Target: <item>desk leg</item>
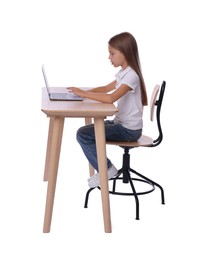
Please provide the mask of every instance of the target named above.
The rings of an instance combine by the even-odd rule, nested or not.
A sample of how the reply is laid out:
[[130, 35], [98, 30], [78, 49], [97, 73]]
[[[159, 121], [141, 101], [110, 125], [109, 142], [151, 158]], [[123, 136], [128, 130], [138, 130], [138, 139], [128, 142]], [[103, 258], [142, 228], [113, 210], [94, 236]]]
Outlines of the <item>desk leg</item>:
[[[89, 169], [90, 177], [94, 175], [94, 169], [90, 163], [89, 165]], [[85, 118], [85, 125], [93, 124], [92, 123], [92, 118]]]
[[53, 118], [52, 119], [52, 132], [51, 136], [52, 136], [49, 146], [50, 151], [49, 158], [49, 166], [48, 183], [47, 194], [45, 211], [44, 222], [43, 232], [46, 233], [50, 232], [51, 221], [54, 202], [55, 190], [56, 185], [58, 168], [60, 153], [61, 145], [63, 130], [64, 122], [64, 118], [62, 117], [55, 117]]
[[45, 161], [44, 176], [44, 181], [48, 181], [49, 166], [50, 158], [50, 153], [51, 149], [50, 148], [52, 139], [53, 127], [54, 117], [50, 117], [49, 128], [47, 143], [46, 159]]
[[105, 136], [104, 119], [102, 118], [94, 118], [94, 123], [96, 140], [97, 150], [98, 163], [100, 178], [101, 193], [102, 203], [103, 212], [104, 224], [104, 228], [106, 233], [112, 233], [111, 226], [110, 206], [109, 195], [108, 179], [107, 172], [106, 149]]

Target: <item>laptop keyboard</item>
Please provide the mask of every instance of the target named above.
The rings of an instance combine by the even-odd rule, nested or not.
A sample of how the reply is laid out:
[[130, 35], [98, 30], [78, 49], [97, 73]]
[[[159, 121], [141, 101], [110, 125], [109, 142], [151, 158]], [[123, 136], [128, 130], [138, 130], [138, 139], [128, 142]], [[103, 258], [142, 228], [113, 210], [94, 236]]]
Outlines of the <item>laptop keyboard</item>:
[[58, 99], [58, 100], [62, 99], [66, 99], [70, 100], [69, 99], [73, 100], [77, 99], [75, 100], [79, 100], [83, 99], [78, 96], [72, 93], [51, 93], [51, 98], [54, 99]]

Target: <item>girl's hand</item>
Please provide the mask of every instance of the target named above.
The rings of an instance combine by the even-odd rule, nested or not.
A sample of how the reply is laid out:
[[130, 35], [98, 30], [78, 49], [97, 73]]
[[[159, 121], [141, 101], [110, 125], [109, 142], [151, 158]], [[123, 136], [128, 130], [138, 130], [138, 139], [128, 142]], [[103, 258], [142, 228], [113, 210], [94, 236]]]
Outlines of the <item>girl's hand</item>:
[[81, 97], [84, 97], [84, 93], [86, 92], [76, 87], [70, 87], [66, 88], [69, 89], [67, 90]]

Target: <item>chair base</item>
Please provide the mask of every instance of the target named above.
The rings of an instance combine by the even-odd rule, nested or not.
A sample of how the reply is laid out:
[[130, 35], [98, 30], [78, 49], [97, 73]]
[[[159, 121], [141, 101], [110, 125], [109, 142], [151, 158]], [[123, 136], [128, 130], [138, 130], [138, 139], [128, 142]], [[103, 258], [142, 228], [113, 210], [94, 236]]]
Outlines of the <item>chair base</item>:
[[[139, 201], [138, 196], [148, 194], [154, 191], [155, 190], [155, 186], [159, 188], [161, 192], [161, 203], [165, 205], [164, 191], [162, 187], [157, 183], [153, 181], [141, 174], [130, 168], [129, 170], [124, 173], [123, 170], [125, 169], [120, 169], [117, 176], [109, 180], [109, 184], [111, 181], [113, 182], [111, 191], [110, 189], [108, 193], [115, 195], [130, 196], [134, 196], [135, 200], [136, 210], [136, 220], [139, 220]], [[129, 183], [131, 188], [131, 192], [127, 192], [119, 191], [116, 190], [116, 183], [117, 181], [121, 181], [128, 184]], [[134, 184], [138, 183], [136, 182], [142, 182], [148, 185], [149, 189], [146, 190], [141, 192], [137, 192]], [[88, 208], [88, 204], [89, 196], [90, 192], [96, 188], [91, 188], [87, 191], [85, 199], [84, 208]], [[134, 174], [140, 178], [135, 178], [131, 176], [130, 172]], [[95, 187], [98, 188], [100, 191], [100, 187]]]
[[[113, 181], [112, 190], [109, 190], [109, 193], [115, 195], [130, 196], [134, 196], [135, 200], [136, 208], [136, 219], [139, 220], [139, 201], [138, 196], [140, 195], [144, 195], [152, 192], [155, 190], [155, 186], [159, 188], [161, 193], [161, 203], [165, 205], [164, 192], [162, 186], [150, 179], [134, 170], [130, 168], [130, 160], [129, 149], [131, 149], [126, 147], [124, 148], [125, 152], [123, 155], [123, 165], [121, 169], [118, 172], [117, 176], [109, 180], [110, 181], [108, 182]], [[116, 183], [117, 181], [121, 181], [126, 184], [130, 184], [131, 190], [131, 192], [126, 192], [116, 191]], [[134, 183], [138, 183], [136, 182], [142, 182], [146, 184], [150, 187], [149, 189], [141, 192], [137, 192]], [[84, 207], [87, 208], [88, 206], [88, 201], [90, 192], [96, 188], [90, 188], [87, 192], [86, 194]], [[131, 177], [131, 173], [135, 175], [140, 178], [134, 178]], [[99, 189], [100, 191], [100, 187], [96, 187]]]

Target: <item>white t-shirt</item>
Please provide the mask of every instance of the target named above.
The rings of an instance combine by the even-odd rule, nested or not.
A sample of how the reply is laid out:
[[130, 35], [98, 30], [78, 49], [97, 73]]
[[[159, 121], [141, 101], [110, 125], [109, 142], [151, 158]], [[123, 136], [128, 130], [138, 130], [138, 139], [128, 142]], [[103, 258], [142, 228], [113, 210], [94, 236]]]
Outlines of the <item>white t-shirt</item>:
[[120, 124], [126, 128], [133, 130], [135, 130], [142, 129], [143, 125], [142, 117], [143, 113], [143, 107], [141, 99], [141, 95], [140, 84], [139, 78], [135, 71], [130, 67], [128, 66], [125, 70], [121, 70], [115, 75], [116, 77], [116, 83], [117, 81], [115, 88], [119, 87], [123, 84], [128, 85], [132, 90], [129, 91], [117, 101], [117, 107], [119, 111], [115, 114], [114, 122]]

